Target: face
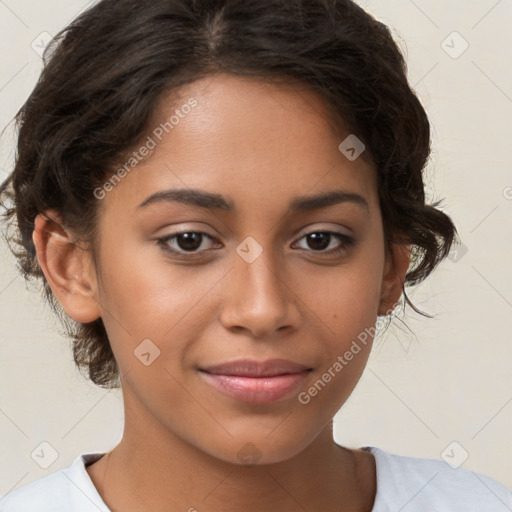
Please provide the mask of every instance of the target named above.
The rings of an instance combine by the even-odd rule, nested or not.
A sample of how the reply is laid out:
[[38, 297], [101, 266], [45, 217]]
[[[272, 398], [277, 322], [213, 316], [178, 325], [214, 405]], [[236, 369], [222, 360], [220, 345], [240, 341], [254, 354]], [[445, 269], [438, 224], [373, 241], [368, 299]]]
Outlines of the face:
[[[335, 133], [327, 119], [326, 107], [319, 96], [304, 88], [264, 83], [244, 78], [215, 75], [181, 88], [179, 99], [162, 98], [145, 142], [153, 152], [145, 158], [138, 149], [138, 165], [107, 191], [100, 203], [96, 297], [122, 377], [126, 427], [135, 433], [180, 439], [217, 458], [239, 464], [246, 455], [267, 463], [288, 459], [303, 450], [325, 429], [353, 390], [364, 369], [371, 347], [371, 335], [362, 343], [360, 334], [375, 325], [390, 260], [386, 259], [375, 169], [361, 157], [350, 161], [337, 147], [350, 133]], [[269, 367], [266, 377], [242, 361], [262, 363], [277, 359], [288, 362]], [[336, 201], [306, 202], [307, 197], [342, 192]], [[241, 363], [229, 368], [212, 368], [229, 363]], [[162, 128], [174, 113], [171, 127]]]

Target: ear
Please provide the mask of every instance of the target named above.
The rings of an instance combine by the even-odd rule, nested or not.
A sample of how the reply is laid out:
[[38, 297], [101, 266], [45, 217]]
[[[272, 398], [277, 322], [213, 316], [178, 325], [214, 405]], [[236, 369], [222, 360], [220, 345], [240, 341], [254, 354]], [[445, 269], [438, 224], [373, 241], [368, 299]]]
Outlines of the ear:
[[412, 246], [406, 244], [394, 243], [386, 253], [386, 259], [381, 288], [381, 300], [378, 311], [378, 315], [387, 315], [395, 308], [400, 298], [405, 278], [411, 259], [411, 252]]
[[39, 264], [51, 289], [65, 311], [73, 320], [83, 323], [92, 322], [100, 317], [100, 310], [96, 300], [97, 292], [97, 283], [93, 265], [88, 251], [77, 243], [69, 230], [64, 227], [58, 214], [52, 210], [38, 214], [35, 220], [32, 238], [34, 243]]

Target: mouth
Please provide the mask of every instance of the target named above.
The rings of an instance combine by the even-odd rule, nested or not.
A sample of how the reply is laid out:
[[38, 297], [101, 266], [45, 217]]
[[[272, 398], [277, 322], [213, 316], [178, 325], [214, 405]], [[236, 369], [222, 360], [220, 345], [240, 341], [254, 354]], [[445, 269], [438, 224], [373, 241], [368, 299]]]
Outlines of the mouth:
[[198, 369], [205, 381], [222, 393], [231, 397], [245, 402], [262, 404], [277, 401], [285, 398], [298, 388], [301, 383], [308, 377], [312, 369], [308, 367], [294, 362], [281, 359], [275, 359], [262, 362], [250, 360], [241, 360]]

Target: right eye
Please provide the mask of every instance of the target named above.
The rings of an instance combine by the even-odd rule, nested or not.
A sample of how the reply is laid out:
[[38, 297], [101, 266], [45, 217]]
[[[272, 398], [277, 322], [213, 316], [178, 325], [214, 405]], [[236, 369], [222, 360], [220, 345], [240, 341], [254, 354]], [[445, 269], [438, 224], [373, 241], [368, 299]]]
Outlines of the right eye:
[[158, 243], [162, 246], [163, 249], [174, 254], [182, 255], [191, 254], [196, 254], [202, 252], [197, 250], [202, 246], [205, 239], [214, 240], [211, 236], [206, 233], [197, 231], [183, 231], [174, 233], [158, 239]]

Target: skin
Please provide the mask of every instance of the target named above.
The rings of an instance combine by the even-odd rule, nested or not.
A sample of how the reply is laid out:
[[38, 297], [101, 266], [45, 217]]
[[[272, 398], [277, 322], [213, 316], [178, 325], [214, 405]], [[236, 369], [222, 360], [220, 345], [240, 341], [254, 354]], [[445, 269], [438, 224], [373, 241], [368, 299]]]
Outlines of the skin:
[[[367, 158], [347, 159], [337, 147], [350, 132], [337, 131], [329, 124], [323, 99], [310, 89], [218, 74], [182, 87], [179, 99], [163, 96], [150, 124], [155, 127], [192, 96], [198, 103], [144, 160], [101, 200], [96, 265], [88, 252], [72, 242], [74, 234], [62, 228], [56, 211], [36, 217], [34, 236], [39, 262], [49, 283], [67, 314], [79, 323], [102, 318], [121, 372], [125, 415], [124, 437], [114, 451], [86, 468], [95, 486], [111, 510], [203, 510], [225, 512], [244, 510], [289, 511], [371, 511], [376, 491], [375, 461], [371, 454], [335, 444], [332, 433], [332, 418], [350, 396], [364, 370], [371, 348], [371, 336], [358, 354], [305, 406], [296, 395], [311, 387], [364, 330], [375, 325], [377, 315], [389, 312], [399, 300], [409, 261], [410, 247], [397, 245], [386, 253], [375, 170]], [[249, 404], [224, 395], [202, 379], [197, 367], [243, 358], [259, 359], [285, 358], [314, 368], [298, 391], [274, 403]], [[229, 212], [165, 201], [137, 208], [150, 194], [172, 188], [193, 188], [219, 194], [235, 204], [235, 211]], [[286, 212], [294, 198], [342, 188], [365, 197], [369, 209], [347, 202], [300, 213]], [[156, 239], [181, 231], [208, 233], [191, 252], [179, 237], [167, 242], [183, 255], [170, 255]], [[305, 235], [330, 230], [353, 237], [356, 243], [335, 256], [327, 253], [344, 243], [333, 235], [319, 250]], [[149, 366], [143, 365], [133, 352], [148, 337], [161, 353]], [[235, 251], [248, 235], [257, 241], [263, 252], [249, 264]], [[248, 467], [237, 455], [248, 442], [261, 457]]]

